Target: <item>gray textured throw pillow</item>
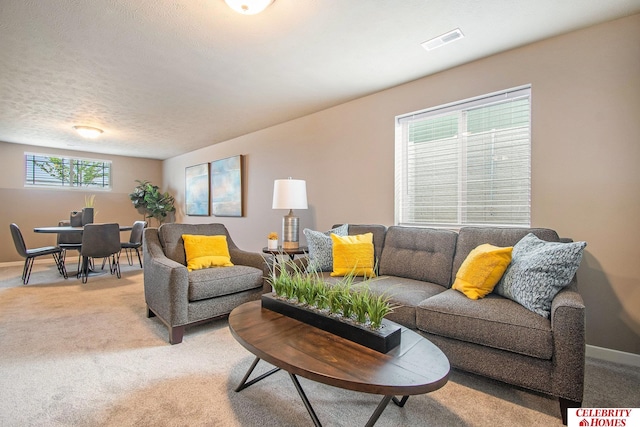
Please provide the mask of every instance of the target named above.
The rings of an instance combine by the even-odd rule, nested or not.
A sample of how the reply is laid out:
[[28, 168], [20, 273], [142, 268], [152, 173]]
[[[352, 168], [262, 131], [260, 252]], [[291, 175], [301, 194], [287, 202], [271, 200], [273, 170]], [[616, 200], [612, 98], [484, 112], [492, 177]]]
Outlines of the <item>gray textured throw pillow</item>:
[[550, 317], [551, 304], [553, 299], [559, 291], [570, 283], [580, 264], [586, 242], [575, 242], [567, 243], [543, 241], [530, 232], [513, 247], [512, 260], [499, 283], [493, 291], [520, 304], [528, 309], [546, 318]]
[[303, 232], [306, 238], [309, 252], [309, 261], [306, 272], [316, 272], [333, 271], [332, 241], [330, 237], [331, 233], [341, 236], [348, 236], [348, 224], [344, 224], [340, 226], [325, 232], [316, 231], [304, 228]]

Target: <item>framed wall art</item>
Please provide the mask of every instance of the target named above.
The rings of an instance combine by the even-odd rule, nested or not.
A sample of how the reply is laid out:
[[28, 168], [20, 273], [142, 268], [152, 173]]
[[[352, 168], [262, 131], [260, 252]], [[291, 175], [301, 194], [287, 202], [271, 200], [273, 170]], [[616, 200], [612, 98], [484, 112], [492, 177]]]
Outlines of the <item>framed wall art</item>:
[[186, 167], [185, 172], [185, 209], [186, 215], [197, 216], [210, 216], [210, 194], [209, 163], [202, 164]]
[[224, 216], [239, 217], [243, 216], [243, 187], [242, 183], [243, 169], [243, 155], [235, 156], [211, 162], [211, 170], [212, 214], [215, 216]]

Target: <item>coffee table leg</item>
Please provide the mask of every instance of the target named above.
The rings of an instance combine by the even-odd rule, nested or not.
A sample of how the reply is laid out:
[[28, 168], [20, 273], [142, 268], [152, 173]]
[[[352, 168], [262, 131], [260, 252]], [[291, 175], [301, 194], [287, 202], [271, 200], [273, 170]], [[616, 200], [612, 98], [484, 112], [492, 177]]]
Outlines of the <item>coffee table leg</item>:
[[393, 399], [392, 399], [395, 404], [400, 407], [403, 407], [407, 400], [408, 400], [409, 396], [408, 395], [406, 396], [402, 396], [404, 397], [400, 400], [398, 400], [394, 395]]
[[288, 373], [294, 385], [304, 404], [316, 427], [320, 427], [322, 426], [310, 403], [299, 382], [297, 378], [294, 374]]
[[377, 421], [380, 416], [387, 406], [390, 401], [392, 400], [393, 396], [389, 395], [390, 396], [384, 396], [382, 400], [377, 407], [373, 414], [372, 414], [365, 427], [372, 427]]
[[249, 377], [255, 368], [257, 364], [261, 359], [257, 356], [254, 361], [240, 383], [234, 391], [238, 392], [265, 378], [276, 372], [280, 370], [280, 368], [275, 368], [259, 376], [252, 380], [247, 382]]

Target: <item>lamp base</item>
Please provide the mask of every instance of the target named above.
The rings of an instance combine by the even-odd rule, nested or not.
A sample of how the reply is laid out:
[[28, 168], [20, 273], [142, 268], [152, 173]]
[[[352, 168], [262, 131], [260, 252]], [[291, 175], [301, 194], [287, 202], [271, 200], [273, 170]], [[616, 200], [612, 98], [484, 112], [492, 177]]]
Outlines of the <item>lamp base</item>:
[[299, 242], [297, 242], [283, 241], [283, 243], [282, 248], [285, 250], [298, 249], [299, 247]]
[[299, 219], [294, 215], [291, 209], [288, 214], [283, 217], [283, 243], [282, 245], [283, 249], [298, 249], [299, 245]]

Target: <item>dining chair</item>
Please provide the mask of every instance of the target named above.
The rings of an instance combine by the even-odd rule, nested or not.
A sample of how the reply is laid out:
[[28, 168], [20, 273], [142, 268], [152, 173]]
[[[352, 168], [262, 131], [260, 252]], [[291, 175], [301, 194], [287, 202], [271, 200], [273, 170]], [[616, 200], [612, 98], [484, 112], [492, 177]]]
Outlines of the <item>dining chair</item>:
[[[62, 264], [66, 267], [66, 255], [68, 250], [74, 250], [78, 252], [77, 272], [79, 272], [81, 263], [81, 257], [80, 252], [82, 241], [82, 233], [57, 233], [57, 245], [62, 251], [60, 256]], [[58, 226], [70, 226], [72, 222], [62, 220], [58, 222]]]
[[127, 257], [128, 264], [133, 266], [133, 251], [135, 251], [139, 261], [140, 266], [142, 269], [142, 262], [140, 253], [140, 249], [142, 245], [142, 237], [144, 229], [148, 223], [145, 221], [135, 221], [132, 228], [129, 240], [128, 242], [121, 242], [121, 249], [124, 250]]
[[106, 223], [104, 224], [89, 224], [85, 225], [82, 235], [82, 242], [80, 252], [82, 259], [82, 264], [79, 276], [82, 280], [82, 283], [86, 283], [90, 269], [90, 259], [103, 258], [109, 259], [109, 265], [111, 274], [116, 274], [119, 279], [121, 276], [119, 262], [119, 256], [121, 248], [120, 243], [120, 228], [118, 223]]
[[28, 284], [34, 261], [36, 257], [47, 255], [52, 255], [52, 256], [61, 275], [66, 279], [67, 277], [66, 270], [63, 263], [61, 261], [61, 248], [54, 246], [49, 246], [29, 249], [27, 248], [22, 234], [18, 226], [14, 222], [10, 226], [11, 232], [17, 252], [23, 257], [25, 258], [25, 263], [23, 268], [22, 279], [24, 285]]

